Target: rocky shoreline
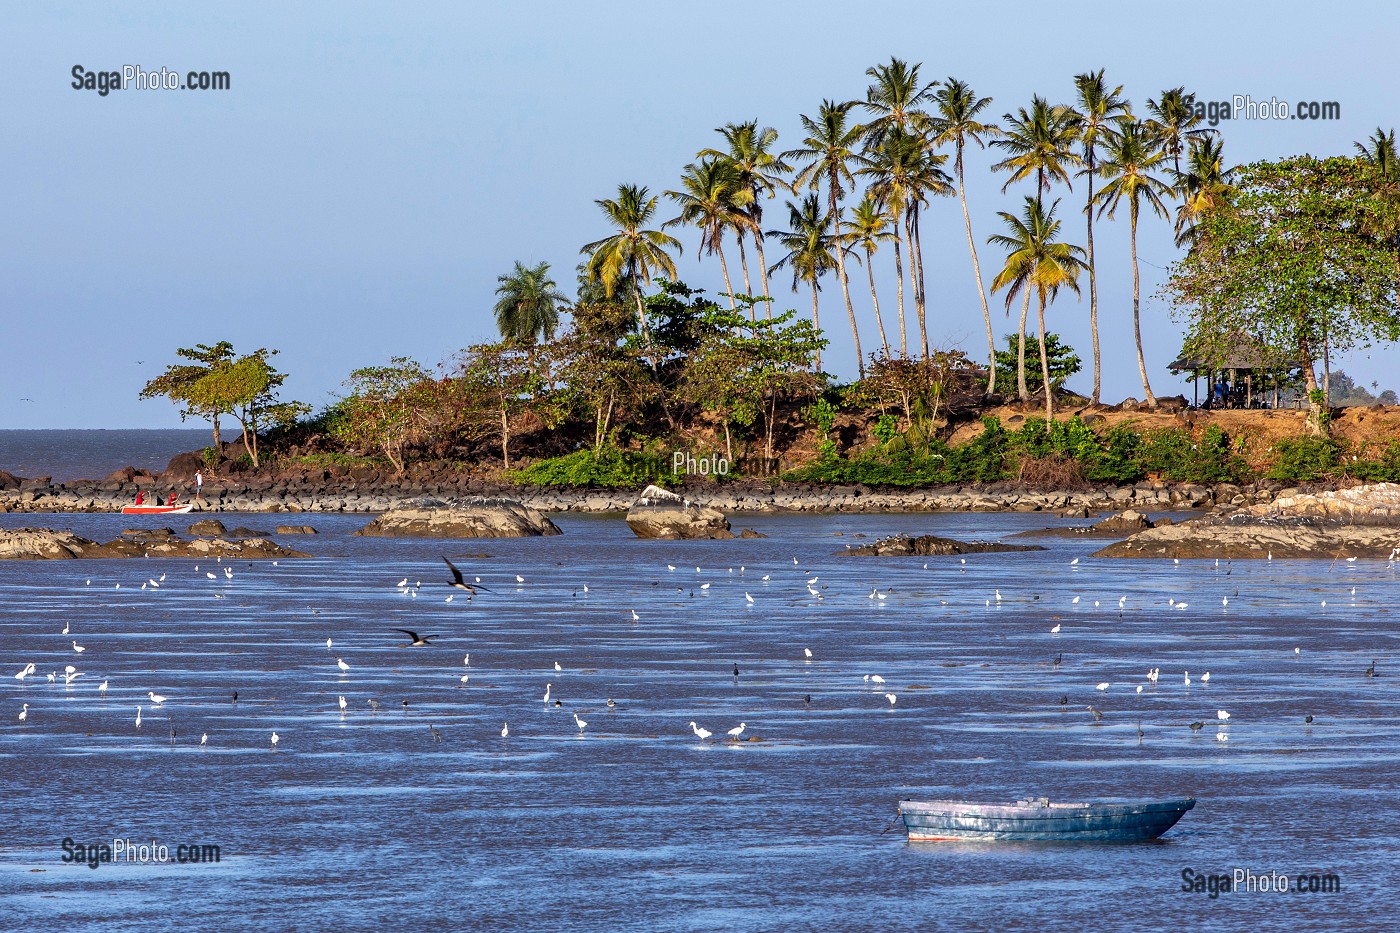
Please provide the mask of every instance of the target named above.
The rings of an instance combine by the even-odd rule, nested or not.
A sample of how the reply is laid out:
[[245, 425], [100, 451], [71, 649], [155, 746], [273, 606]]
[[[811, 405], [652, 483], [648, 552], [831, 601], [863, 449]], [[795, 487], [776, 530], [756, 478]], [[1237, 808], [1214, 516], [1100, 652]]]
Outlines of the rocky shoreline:
[[[1078, 490], [1029, 490], [1012, 483], [894, 490], [855, 485], [847, 486], [741, 483], [699, 485], [680, 490], [686, 497], [726, 513], [810, 512], [828, 513], [931, 512], [1044, 512], [1086, 517], [1092, 512], [1208, 510], [1224, 510], [1272, 503], [1277, 497], [1297, 494], [1277, 483], [1203, 485], [1152, 483]], [[597, 490], [530, 487], [473, 486], [468, 484], [363, 482], [352, 480], [245, 481], [208, 476], [196, 512], [380, 513], [410, 506], [424, 496], [504, 496], [539, 512], [611, 513], [628, 511], [636, 501], [640, 490]], [[159, 495], [168, 487], [183, 490], [187, 484], [165, 482], [154, 476], [52, 484], [45, 479], [23, 480], [0, 489], [0, 513], [113, 512], [132, 502], [138, 489]]]

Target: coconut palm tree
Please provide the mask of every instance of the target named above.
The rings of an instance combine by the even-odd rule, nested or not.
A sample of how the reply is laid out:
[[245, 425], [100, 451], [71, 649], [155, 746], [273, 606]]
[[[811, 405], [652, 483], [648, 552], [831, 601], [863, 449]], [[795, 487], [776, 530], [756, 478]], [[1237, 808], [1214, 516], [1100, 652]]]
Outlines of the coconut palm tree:
[[1393, 129], [1387, 133], [1378, 127], [1371, 138], [1354, 144], [1359, 156], [1378, 170], [1381, 176], [1382, 188], [1375, 195], [1378, 208], [1377, 215], [1369, 224], [1371, 233], [1381, 239], [1400, 246], [1400, 157], [1397, 153], [1396, 134]]
[[1112, 220], [1118, 207], [1126, 200], [1129, 208], [1131, 253], [1133, 268], [1133, 308], [1134, 330], [1140, 372], [1148, 407], [1154, 409], [1158, 406], [1148, 378], [1140, 331], [1140, 279], [1136, 245], [1136, 234], [1141, 207], [1144, 203], [1160, 216], [1168, 216], [1161, 197], [1172, 189], [1152, 173], [1162, 168], [1167, 155], [1162, 136], [1151, 125], [1127, 117], [1116, 120], [1114, 131], [1105, 141], [1104, 159], [1098, 173], [1108, 181], [1098, 195], [1100, 218], [1105, 214]]
[[1206, 138], [1191, 140], [1186, 163], [1186, 170], [1176, 178], [1175, 190], [1182, 203], [1178, 206], [1175, 226], [1177, 246], [1189, 246], [1195, 243], [1198, 233], [1198, 222], [1212, 211], [1229, 206], [1235, 193], [1235, 187], [1229, 182], [1234, 170], [1225, 168], [1222, 152], [1223, 141]]
[[532, 344], [540, 340], [551, 341], [559, 323], [559, 305], [567, 303], [568, 298], [558, 291], [556, 284], [549, 275], [549, 262], [542, 262], [535, 266], [527, 266], [517, 260], [512, 272], [498, 277], [499, 287], [495, 290], [498, 298], [493, 310], [499, 330], [504, 340]]
[[1148, 99], [1147, 106], [1150, 116], [1146, 122], [1150, 131], [1166, 154], [1172, 158], [1174, 172], [1179, 175], [1181, 168], [1181, 154], [1192, 139], [1200, 139], [1216, 134], [1216, 130], [1200, 126], [1205, 117], [1196, 113], [1196, 99], [1194, 93], [1188, 92], [1183, 86], [1162, 91], [1156, 100]]
[[[1006, 212], [999, 212], [1010, 235], [994, 234], [988, 242], [1006, 247], [1008, 253], [1005, 265], [992, 284], [993, 292], [1007, 287], [1007, 308], [1019, 290], [1028, 302], [1031, 291], [1036, 292], [1038, 303], [1039, 345], [1047, 422], [1054, 417], [1053, 390], [1049, 375], [1046, 339], [1045, 308], [1065, 286], [1079, 294], [1078, 275], [1087, 266], [1082, 258], [1084, 250], [1077, 246], [1057, 241], [1060, 224], [1054, 217], [1058, 199], [1046, 211], [1035, 198], [1026, 196], [1021, 218]], [[1025, 334], [1023, 313], [1018, 358], [1018, 380], [1024, 385]]]
[[1004, 128], [1001, 136], [990, 144], [1009, 153], [1006, 158], [992, 166], [993, 171], [1007, 171], [1011, 175], [1002, 189], [1003, 193], [1014, 183], [1033, 176], [1036, 181], [1036, 201], [1041, 204], [1043, 194], [1056, 179], [1071, 187], [1069, 173], [1080, 161], [1073, 148], [1077, 138], [1076, 121], [1070, 108], [1060, 105], [1051, 105], [1042, 97], [1034, 96], [1030, 110], [1021, 107], [1016, 114], [1003, 114]]
[[928, 196], [951, 196], [954, 191], [951, 178], [941, 167], [948, 159], [947, 154], [933, 154], [924, 137], [918, 136], [920, 157], [910, 178], [910, 190], [909, 207], [905, 215], [908, 241], [910, 245], [911, 273], [914, 279], [915, 310], [919, 325], [924, 359], [928, 360], [930, 353], [927, 324], [927, 309], [920, 225], [921, 208], [928, 203]]
[[732, 228], [740, 228], [746, 219], [742, 212], [752, 194], [741, 185], [738, 170], [724, 157], [711, 157], [685, 167], [681, 180], [682, 190], [668, 190], [664, 194], [681, 206], [681, 212], [678, 216], [663, 223], [662, 228], [683, 224], [697, 227], [701, 232], [700, 249], [702, 253], [718, 255], [732, 310], [737, 307], [722, 247], [723, 233]]
[[1087, 191], [1085, 204], [1087, 261], [1089, 284], [1091, 334], [1093, 354], [1093, 384], [1090, 403], [1097, 405], [1100, 401], [1102, 367], [1097, 316], [1097, 289], [1093, 231], [1094, 177], [1096, 172], [1098, 147], [1104, 135], [1112, 131], [1111, 122], [1121, 116], [1131, 116], [1130, 103], [1122, 97], [1122, 85], [1110, 89], [1105, 80], [1105, 70], [1078, 74], [1074, 80], [1077, 98], [1074, 112], [1081, 149], [1081, 160], [1084, 166], [1079, 173], [1087, 178]]
[[[762, 200], [773, 197], [778, 186], [788, 187], [782, 177], [791, 173], [791, 167], [772, 151], [778, 140], [778, 132], [770, 127], [758, 128], [757, 119], [738, 124], [730, 123], [716, 129], [726, 140], [727, 150], [706, 149], [697, 154], [697, 158], [722, 157], [729, 159], [739, 173], [739, 184], [751, 194], [745, 211], [748, 221], [737, 233], [745, 275], [746, 290], [750, 289], [746, 261], [743, 250], [743, 233], [750, 235], [756, 247], [763, 297], [770, 297], [762, 233], [763, 213]], [[766, 301], [767, 317], [771, 318], [771, 301]]]
[[872, 297], [873, 308], [882, 345], [886, 358], [890, 357], [890, 348], [882, 320], [873, 270], [874, 255], [882, 241], [897, 241], [897, 235], [889, 229], [892, 225], [891, 216], [873, 194], [867, 193], [865, 199], [850, 211], [850, 219], [843, 222], [842, 245], [852, 249], [858, 246], [863, 249]]
[[869, 179], [869, 190], [885, 208], [889, 214], [894, 228], [894, 249], [897, 284], [897, 305], [901, 355], [908, 356], [905, 304], [901, 229], [904, 224], [916, 174], [920, 171], [920, 164], [923, 158], [923, 142], [921, 137], [893, 128], [885, 136], [880, 145], [862, 155], [857, 173]]
[[964, 172], [964, 149], [969, 140], [984, 148], [983, 136], [993, 137], [1000, 133], [998, 126], [978, 122], [978, 114], [992, 103], [992, 98], [977, 96], [966, 82], [951, 77], [937, 86], [932, 98], [935, 111], [932, 116], [930, 130], [932, 141], [937, 146], [951, 145], [955, 148], [954, 167], [979, 299], [982, 307], [989, 345], [989, 372], [987, 394], [994, 394], [996, 382], [995, 340], [986, 293], [983, 285], [967, 202]]
[[[829, 222], [821, 207], [818, 195], [811, 192], [798, 204], [788, 201], [790, 230], [784, 231], [770, 231], [765, 235], [775, 238], [787, 252], [769, 269], [770, 273], [785, 266], [793, 272], [792, 291], [797, 293], [800, 282], [806, 281], [811, 287], [813, 324], [820, 332], [818, 301], [819, 279], [838, 265], [837, 257], [841, 251], [828, 232]], [[820, 348], [816, 356], [816, 369], [821, 370]], [[858, 338], [855, 351], [860, 354]]]
[[[605, 238], [585, 245], [580, 252], [588, 256], [587, 267], [590, 278], [601, 281], [607, 296], [611, 297], [617, 284], [624, 276], [631, 281], [648, 355], [653, 357], [651, 335], [641, 291], [642, 282], [649, 283], [653, 274], [660, 273], [674, 279], [676, 275], [675, 264], [666, 250], [683, 251], [678, 240], [660, 231], [643, 229], [654, 218], [658, 199], [644, 186], [620, 184], [616, 199], [595, 200], [617, 232]], [[651, 361], [654, 370], [660, 365], [654, 357]]]
[[911, 65], [897, 58], [891, 58], [889, 64], [871, 67], [864, 73], [875, 81], [867, 89], [866, 99], [861, 105], [876, 117], [866, 125], [866, 147], [878, 147], [888, 131], [896, 127], [906, 131], [921, 133], [927, 128], [928, 116], [924, 108], [931, 100], [936, 82], [922, 83], [919, 76], [920, 64]]
[[[839, 103], [824, 99], [816, 120], [802, 114], [800, 118], [807, 135], [803, 140], [803, 148], [783, 153], [782, 159], [790, 159], [801, 167], [792, 181], [793, 192], [805, 186], [818, 191], [825, 184], [828, 197], [827, 221], [831, 226], [830, 238], [834, 242], [839, 236], [839, 203], [848, 185], [855, 187], [851, 167], [859, 159], [856, 149], [865, 132], [863, 126], [851, 122], [850, 113], [856, 102]], [[844, 263], [844, 249], [834, 249], [836, 266], [855, 343], [859, 349], [859, 336]], [[863, 358], [860, 363], [863, 372]]]

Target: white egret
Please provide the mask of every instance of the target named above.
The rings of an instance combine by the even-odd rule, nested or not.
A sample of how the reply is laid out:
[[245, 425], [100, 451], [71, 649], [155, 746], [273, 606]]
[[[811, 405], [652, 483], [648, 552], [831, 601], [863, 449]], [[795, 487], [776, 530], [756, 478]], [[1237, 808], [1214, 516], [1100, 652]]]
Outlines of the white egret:
[[888, 701], [891, 708], [893, 708], [897, 702], [897, 698], [896, 694], [892, 693], [887, 693], [883, 695]]
[[581, 720], [575, 711], [573, 715], [574, 720], [579, 731], [581, 737], [588, 724], [586, 721]]
[[731, 738], [731, 740], [737, 740], [744, 731], [746, 726], [746, 724], [742, 722], [736, 727], [726, 731]]
[[168, 699], [164, 696], [155, 694], [154, 692], [148, 692], [148, 696], [151, 700], [154, 706], [161, 706]]
[[270, 738], [271, 746], [275, 749], [279, 742], [279, 736], [277, 732], [273, 731]]
[[508, 723], [503, 723], [503, 726], [500, 735], [503, 738], [507, 738], [509, 735]]
[[77, 644], [75, 640], [72, 643], [74, 652], [80, 653], [85, 652], [86, 648]]
[[697, 737], [703, 741], [709, 738], [712, 734], [712, 732], [697, 725], [695, 721], [691, 721], [689, 724]]
[[141, 726], [142, 718], [142, 708], [138, 705], [137, 715], [135, 721], [135, 726], [138, 730]]
[[337, 658], [337, 664], [338, 668], [343, 672], [349, 672], [350, 666], [343, 659]]
[[24, 703], [21, 711], [18, 715], [18, 721], [27, 721], [27, 711], [29, 707], [29, 703]]

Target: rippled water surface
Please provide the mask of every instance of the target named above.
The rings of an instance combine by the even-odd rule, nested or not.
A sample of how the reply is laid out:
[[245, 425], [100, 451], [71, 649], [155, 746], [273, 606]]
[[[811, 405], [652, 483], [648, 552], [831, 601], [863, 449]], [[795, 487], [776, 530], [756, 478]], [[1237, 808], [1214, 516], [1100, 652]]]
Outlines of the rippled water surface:
[[[214, 565], [190, 560], [0, 563], [0, 929], [33, 922], [118, 929], [508, 928], [605, 930], [1103, 928], [1387, 928], [1396, 913], [1400, 784], [1394, 568], [1379, 562], [1114, 562], [1089, 559], [1096, 542], [1045, 538], [1046, 552], [924, 559], [848, 558], [837, 553], [856, 536], [904, 531], [994, 539], [1050, 521], [1027, 515], [767, 516], [740, 521], [770, 537], [726, 542], [638, 542], [618, 517], [562, 517], [560, 538], [461, 542], [352, 538], [365, 517], [314, 515], [320, 536], [283, 539], [316, 559]], [[1103, 846], [909, 844], [891, 823], [899, 797], [1011, 800], [1028, 793], [1061, 800], [1195, 796], [1201, 802], [1158, 844]], [[1341, 893], [1208, 895], [1182, 892], [1182, 871], [1335, 872]], [[62, 840], [218, 844], [217, 865], [63, 864]], [[132, 524], [130, 516], [9, 516], [1, 524], [63, 527], [106, 540]], [[440, 554], [448, 554], [490, 591], [449, 601]], [[438, 636], [435, 647], [406, 648], [397, 627]], [[269, 528], [276, 517], [248, 515], [224, 521]], [[65, 664], [83, 675], [64, 686]], [[690, 721], [715, 733], [701, 742]], [[169, 698], [153, 710], [148, 690]]]

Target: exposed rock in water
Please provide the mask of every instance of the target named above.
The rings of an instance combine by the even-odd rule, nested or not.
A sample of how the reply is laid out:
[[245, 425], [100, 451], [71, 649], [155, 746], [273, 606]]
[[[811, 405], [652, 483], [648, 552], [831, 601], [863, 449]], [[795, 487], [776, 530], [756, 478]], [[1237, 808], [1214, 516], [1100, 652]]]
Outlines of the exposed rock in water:
[[691, 501], [677, 494], [649, 485], [626, 514], [626, 522], [637, 537], [647, 539], [729, 539], [734, 537], [727, 519], [722, 512]]
[[1350, 557], [1390, 559], [1400, 551], [1400, 484], [1374, 484], [1335, 492], [1277, 497], [1271, 504], [1248, 507], [1227, 515], [1212, 515], [1171, 526], [1148, 529], [1098, 551], [1094, 557], [1117, 557], [1225, 558], [1234, 559], [1299, 558], [1336, 559]]
[[314, 527], [305, 525], [298, 526], [286, 525], [281, 525], [276, 527], [275, 532], [278, 535], [284, 535], [301, 534], [314, 535], [319, 533]]
[[1088, 529], [1088, 533], [1099, 534], [1130, 534], [1155, 527], [1154, 523], [1141, 513], [1131, 508], [1118, 513], [1095, 524]]
[[415, 504], [387, 511], [354, 534], [366, 536], [384, 536], [458, 538], [531, 537], [562, 534], [561, 530], [541, 512], [509, 499], [476, 497], [450, 501], [424, 497]]
[[210, 518], [197, 521], [189, 526], [188, 533], [197, 536], [206, 536], [215, 537], [227, 534], [227, 528], [219, 519]]
[[89, 551], [98, 546], [97, 542], [82, 538], [71, 532], [37, 528], [19, 528], [10, 530], [0, 530], [0, 559], [72, 559], [90, 556]]
[[746, 528], [742, 530], [739, 536], [741, 538], [749, 539], [756, 538], [766, 538], [768, 536], [755, 530]]
[[1281, 517], [1329, 519], [1355, 525], [1400, 526], [1400, 484], [1379, 483], [1314, 494], [1300, 494], [1278, 497], [1271, 503], [1251, 506], [1241, 510], [1246, 514], [1262, 517]]
[[216, 538], [181, 539], [170, 529], [133, 529], [116, 540], [102, 544], [69, 532], [50, 529], [24, 528], [11, 530], [0, 530], [0, 559], [80, 559], [148, 557], [225, 557], [250, 560], [257, 559], [307, 557], [311, 555], [282, 547], [266, 539], [254, 538], [238, 541]]
[[1040, 551], [1046, 548], [1034, 545], [1016, 545], [993, 542], [966, 542], [930, 535], [915, 537], [899, 535], [836, 553], [857, 556], [943, 556], [995, 552]]
[[1388, 559], [1400, 546], [1400, 529], [1369, 525], [1352, 525], [1308, 519], [1274, 520], [1251, 520], [1243, 515], [1226, 518], [1210, 517], [1147, 530], [1105, 547], [1092, 556], [1099, 557], [1218, 558], [1236, 559], [1299, 558], [1335, 559], [1349, 557]]

